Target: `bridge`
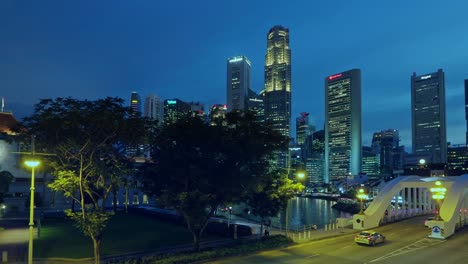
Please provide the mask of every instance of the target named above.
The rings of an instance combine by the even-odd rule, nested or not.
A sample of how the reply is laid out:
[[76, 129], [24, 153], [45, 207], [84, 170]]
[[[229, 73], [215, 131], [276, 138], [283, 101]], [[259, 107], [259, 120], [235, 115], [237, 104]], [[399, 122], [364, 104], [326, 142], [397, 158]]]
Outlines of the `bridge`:
[[[362, 214], [357, 214], [353, 216], [353, 229], [369, 229], [374, 228], [386, 223], [420, 215], [434, 215], [438, 209], [440, 218], [428, 221], [428, 225], [432, 231], [429, 237], [439, 238], [444, 239], [454, 234], [456, 230], [462, 227], [467, 223], [468, 191], [468, 173], [461, 176], [433, 177], [405, 176], [401, 176], [387, 183]], [[447, 190], [445, 198], [439, 201], [439, 206], [436, 200], [432, 199], [432, 194], [429, 189], [435, 187], [436, 181], [440, 181]]]

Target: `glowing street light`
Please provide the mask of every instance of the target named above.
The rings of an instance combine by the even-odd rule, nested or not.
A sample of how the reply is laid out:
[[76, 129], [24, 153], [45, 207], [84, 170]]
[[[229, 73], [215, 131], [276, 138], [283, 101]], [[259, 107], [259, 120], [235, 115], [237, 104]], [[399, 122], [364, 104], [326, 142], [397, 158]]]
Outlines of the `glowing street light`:
[[430, 188], [430, 192], [432, 193], [432, 197], [435, 201], [436, 199], [436, 220], [439, 221], [441, 220], [440, 215], [440, 201], [444, 199], [447, 190], [444, 186], [443, 188], [441, 181], [436, 181], [435, 184], [436, 187]]
[[34, 204], [35, 176], [34, 178], [35, 168], [41, 163], [37, 160], [27, 160], [24, 164], [32, 169], [31, 179], [30, 198], [30, 207], [29, 228], [29, 237], [28, 256], [28, 264], [32, 264], [33, 262], [33, 239], [34, 217]]
[[358, 193], [356, 197], [359, 199], [360, 199], [360, 210], [359, 214], [363, 214], [363, 200], [367, 198], [367, 193], [366, 195], [363, 188], [360, 188], [358, 191]]

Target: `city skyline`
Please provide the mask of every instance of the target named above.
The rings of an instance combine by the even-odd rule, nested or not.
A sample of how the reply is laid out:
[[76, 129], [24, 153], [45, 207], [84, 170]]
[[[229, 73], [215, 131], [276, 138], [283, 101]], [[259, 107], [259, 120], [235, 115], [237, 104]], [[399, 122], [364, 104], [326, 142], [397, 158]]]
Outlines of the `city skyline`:
[[[182, 1], [175, 3], [155, 3], [95, 2], [64, 3], [56, 1], [40, 1], [42, 3], [0, 2], [0, 32], [5, 40], [0, 43], [0, 56], [4, 58], [0, 64], [0, 95], [5, 97], [5, 110], [10, 110], [19, 118], [32, 112], [32, 105], [42, 98], [71, 97], [90, 99], [117, 96], [127, 100], [130, 91], [137, 91], [143, 99], [152, 92], [163, 99], [178, 98], [184, 101], [201, 101], [207, 108], [216, 103], [225, 103], [226, 58], [242, 55], [248, 57], [252, 63], [252, 90], [258, 93], [263, 88], [264, 76], [265, 36], [274, 25], [282, 25], [290, 30], [290, 44], [292, 52], [292, 118], [303, 112], [310, 113], [311, 124], [319, 131], [324, 125], [324, 104], [323, 77], [359, 67], [362, 72], [362, 145], [370, 146], [373, 133], [390, 128], [398, 130], [407, 151], [411, 149], [411, 90], [410, 81], [412, 73], [423, 74], [441, 69], [446, 73], [447, 141], [456, 144], [465, 143], [466, 124], [464, 114], [464, 81], [468, 76], [463, 59], [467, 57], [468, 37], [459, 33], [464, 31], [463, 11], [468, 5], [462, 1], [454, 1], [441, 7], [436, 1], [377, 3], [368, 0], [357, 3], [340, 2], [313, 4], [298, 1], [286, 6], [269, 2], [267, 9], [264, 1], [227, 3], [212, 1], [197, 3]], [[237, 17], [242, 13], [242, 21]]]

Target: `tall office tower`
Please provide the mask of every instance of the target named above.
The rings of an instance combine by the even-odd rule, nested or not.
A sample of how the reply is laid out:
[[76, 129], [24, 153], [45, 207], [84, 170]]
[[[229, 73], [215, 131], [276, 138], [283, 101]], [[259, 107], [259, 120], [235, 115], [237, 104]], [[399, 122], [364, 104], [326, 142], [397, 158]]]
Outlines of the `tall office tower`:
[[325, 130], [320, 130], [313, 133], [311, 137], [307, 137], [306, 142], [307, 145], [308, 143], [307, 141], [312, 140], [313, 149], [311, 154], [312, 158], [306, 161], [306, 165], [308, 176], [312, 184], [313, 183], [324, 183], [325, 167], [324, 163], [325, 145]]
[[446, 123], [445, 102], [445, 76], [441, 68], [436, 72], [418, 76], [414, 72], [411, 78], [411, 96], [412, 118], [412, 150], [414, 154], [426, 154], [431, 156], [430, 163], [447, 163], [447, 157]]
[[350, 173], [357, 176], [361, 171], [361, 158], [362, 154], [361, 137], [361, 72], [358, 68], [348, 71], [332, 75], [325, 78], [325, 163], [325, 183], [347, 177]]
[[263, 96], [260, 94], [258, 94], [250, 89], [248, 91], [248, 109], [256, 113], [257, 119], [261, 122], [265, 121], [264, 120], [264, 105]]
[[251, 83], [250, 72], [251, 74], [251, 64], [247, 57], [243, 56], [235, 56], [237, 57], [228, 58], [227, 63], [227, 111], [229, 112], [235, 110], [247, 110], [248, 106], [248, 94], [250, 89]]
[[164, 101], [164, 124], [170, 124], [175, 122], [176, 121], [185, 114], [189, 113], [191, 111], [191, 107], [189, 103], [183, 101], [178, 99], [169, 99]]
[[274, 129], [279, 130], [284, 136], [290, 136], [291, 102], [291, 51], [289, 45], [289, 30], [281, 26], [275, 26], [268, 32], [267, 39], [267, 52], [265, 56], [265, 86], [264, 93], [265, 119], [271, 121]]
[[146, 97], [144, 107], [144, 116], [154, 120], [157, 120], [159, 126], [163, 124], [164, 112], [164, 104], [161, 98], [154, 94], [151, 94]]
[[309, 117], [309, 113], [305, 112], [300, 113], [301, 116], [296, 118], [296, 142], [299, 147], [303, 146], [305, 142], [306, 138], [307, 135], [310, 134]]
[[141, 116], [141, 100], [140, 96], [137, 92], [133, 91], [131, 94], [130, 106], [134, 113], [132, 114], [135, 116]]
[[[269, 30], [267, 37], [267, 52], [265, 56], [265, 81], [264, 96], [265, 120], [271, 122], [274, 129], [280, 132], [282, 135], [290, 137], [291, 103], [291, 51], [289, 45], [289, 29], [279, 26], [275, 26]], [[285, 168], [289, 167], [289, 154], [279, 152], [277, 157], [276, 162], [279, 167]]]
[[372, 148], [373, 147], [368, 147], [364, 146], [363, 148], [362, 157], [362, 172], [366, 174], [371, 178], [379, 177], [380, 173], [380, 154], [375, 154]]
[[468, 145], [468, 79], [466, 79], [464, 83], [465, 83], [465, 116], [467, 128], [466, 133], [466, 145]]
[[386, 129], [388, 130], [383, 130], [379, 132], [375, 132], [373, 135], [371, 148], [373, 153], [380, 156], [380, 174], [385, 175], [391, 175], [394, 169], [396, 169], [395, 164], [394, 156], [399, 150], [399, 134], [398, 130], [392, 129]]

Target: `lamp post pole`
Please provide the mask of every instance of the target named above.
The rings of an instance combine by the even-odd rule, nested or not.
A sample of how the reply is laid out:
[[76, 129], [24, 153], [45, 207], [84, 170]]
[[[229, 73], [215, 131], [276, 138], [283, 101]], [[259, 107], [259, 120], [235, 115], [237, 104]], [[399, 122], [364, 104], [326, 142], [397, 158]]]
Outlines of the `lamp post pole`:
[[33, 262], [33, 240], [34, 218], [34, 201], [35, 179], [35, 167], [39, 166], [39, 161], [35, 160], [29, 160], [25, 162], [25, 164], [32, 169], [31, 177], [30, 198], [30, 203], [29, 230], [29, 234], [28, 255], [28, 264], [32, 264]]

